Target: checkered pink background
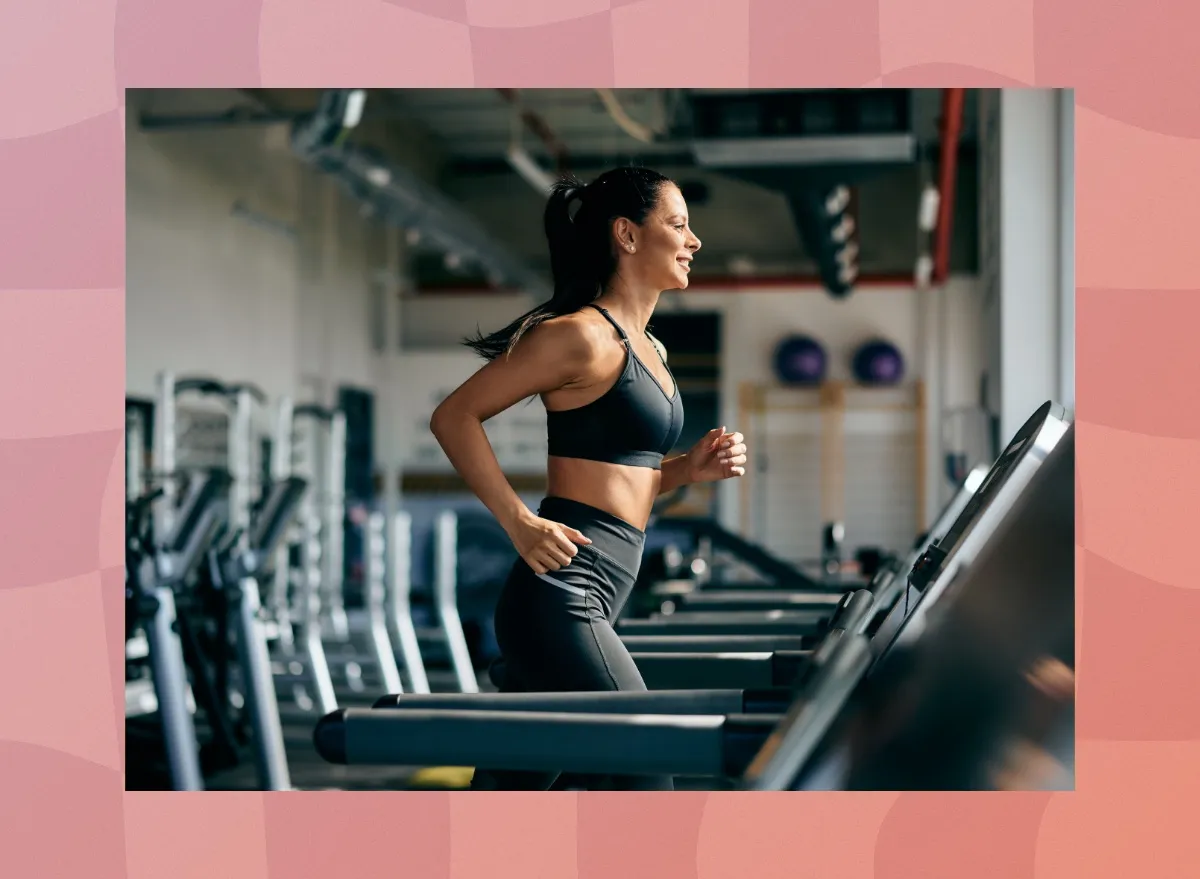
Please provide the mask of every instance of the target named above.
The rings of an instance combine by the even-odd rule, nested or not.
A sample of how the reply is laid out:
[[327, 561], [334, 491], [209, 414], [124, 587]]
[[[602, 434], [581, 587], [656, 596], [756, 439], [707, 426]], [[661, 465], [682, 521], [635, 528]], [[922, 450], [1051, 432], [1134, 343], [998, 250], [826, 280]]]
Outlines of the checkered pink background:
[[[1193, 825], [1200, 784], [1200, 584], [1191, 552], [1200, 515], [1200, 267], [1194, 237], [1200, 225], [1200, 8], [1188, 0], [1099, 4], [1070, 0], [492, 0], [0, 0], [0, 861], [5, 877], [204, 879], [330, 877], [587, 877], [1040, 879], [1197, 875], [1200, 838]], [[1073, 86], [1077, 87], [1080, 736], [1077, 793], [1028, 795], [450, 794], [441, 793], [159, 794], [124, 793], [122, 700], [123, 88], [130, 86], [795, 86]]]

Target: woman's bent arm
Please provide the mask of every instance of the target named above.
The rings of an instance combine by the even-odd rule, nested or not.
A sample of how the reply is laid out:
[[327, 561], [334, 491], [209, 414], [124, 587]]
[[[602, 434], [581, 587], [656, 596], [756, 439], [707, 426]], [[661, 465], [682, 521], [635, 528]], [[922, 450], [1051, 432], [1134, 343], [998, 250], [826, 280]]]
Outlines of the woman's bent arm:
[[488, 363], [443, 401], [434, 412], [429, 427], [459, 475], [492, 513], [518, 549], [535, 566], [553, 570], [552, 565], [568, 563], [575, 550], [566, 539], [544, 533], [547, 529], [520, 499], [506, 479], [482, 426], [488, 419], [527, 398], [586, 380], [595, 347], [585, 325], [569, 318], [548, 321], [526, 334], [509, 355], [503, 355]]
[[510, 536], [513, 527], [523, 516], [532, 515], [508, 482], [501, 468], [479, 417], [457, 408], [444, 409], [439, 406], [430, 422], [430, 428], [455, 469]]
[[661, 478], [658, 491], [659, 495], [665, 494], [693, 481], [692, 477], [689, 471], [689, 463], [687, 455], [681, 455], [665, 460], [661, 463]]

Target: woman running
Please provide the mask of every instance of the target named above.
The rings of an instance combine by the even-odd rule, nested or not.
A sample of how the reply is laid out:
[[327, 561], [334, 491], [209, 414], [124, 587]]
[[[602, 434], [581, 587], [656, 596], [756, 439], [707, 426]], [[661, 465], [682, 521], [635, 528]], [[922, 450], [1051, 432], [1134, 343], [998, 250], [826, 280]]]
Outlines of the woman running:
[[[543, 216], [554, 284], [553, 298], [499, 330], [466, 343], [489, 362], [437, 407], [429, 426], [456, 470], [502, 526], [519, 554], [497, 604], [494, 629], [503, 659], [502, 692], [646, 690], [643, 679], [613, 626], [632, 590], [640, 566], [648, 520], [656, 497], [684, 485], [744, 476], [748, 453], [741, 434], [714, 428], [686, 454], [667, 458], [682, 433], [684, 415], [678, 386], [666, 364], [666, 352], [647, 328], [662, 291], [687, 288], [691, 261], [702, 244], [690, 228], [687, 206], [679, 188], [667, 178], [646, 168], [618, 168], [585, 185], [564, 181], [555, 186]], [[506, 480], [482, 426], [489, 418], [537, 394], [548, 412], [548, 492], [536, 513], [527, 508]], [[476, 770], [473, 789], [550, 789], [558, 774]], [[672, 789], [670, 777], [611, 779], [617, 789]]]

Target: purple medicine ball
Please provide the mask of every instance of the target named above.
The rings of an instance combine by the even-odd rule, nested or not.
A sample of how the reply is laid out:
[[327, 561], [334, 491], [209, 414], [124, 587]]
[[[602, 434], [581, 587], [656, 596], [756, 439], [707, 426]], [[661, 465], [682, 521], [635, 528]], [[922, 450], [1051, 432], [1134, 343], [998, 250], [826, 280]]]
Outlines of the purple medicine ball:
[[775, 361], [776, 373], [781, 382], [791, 385], [811, 385], [820, 383], [825, 378], [827, 363], [826, 352], [819, 342], [807, 336], [790, 336], [781, 341], [776, 350]]
[[861, 383], [875, 385], [893, 385], [900, 382], [904, 375], [904, 363], [902, 355], [895, 345], [883, 339], [873, 339], [858, 347], [853, 359], [853, 371], [856, 378]]

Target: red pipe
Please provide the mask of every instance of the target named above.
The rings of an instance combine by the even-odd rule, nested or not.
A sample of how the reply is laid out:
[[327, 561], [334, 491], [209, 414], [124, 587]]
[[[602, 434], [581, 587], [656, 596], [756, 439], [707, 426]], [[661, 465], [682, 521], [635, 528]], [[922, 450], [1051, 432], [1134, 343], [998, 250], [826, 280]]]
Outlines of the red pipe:
[[555, 133], [546, 121], [538, 114], [532, 110], [520, 106], [518, 90], [509, 88], [496, 89], [508, 103], [519, 108], [519, 114], [526, 127], [541, 140], [555, 159], [556, 169], [559, 174], [566, 174], [568, 169], [567, 163], [568, 153], [566, 145]]
[[934, 261], [933, 282], [939, 284], [944, 283], [949, 273], [950, 249], [957, 165], [958, 144], [962, 128], [965, 88], [948, 88], [943, 90], [942, 134], [941, 144], [939, 194], [939, 208], [934, 245]]
[[[761, 291], [790, 292], [825, 289], [823, 281], [817, 275], [753, 276], [710, 276], [691, 280], [687, 289], [682, 293], [717, 290], [732, 293]], [[460, 282], [450, 286], [425, 285], [416, 291], [417, 295], [477, 295], [481, 293], [520, 292], [509, 288], [499, 290], [482, 282], [471, 284]], [[877, 274], [860, 276], [855, 283], [855, 288], [872, 288], [893, 287], [907, 290], [912, 288], [912, 274]]]

